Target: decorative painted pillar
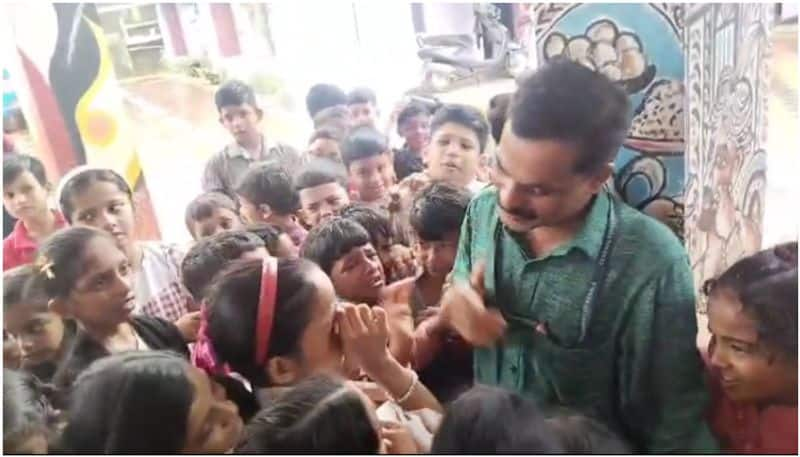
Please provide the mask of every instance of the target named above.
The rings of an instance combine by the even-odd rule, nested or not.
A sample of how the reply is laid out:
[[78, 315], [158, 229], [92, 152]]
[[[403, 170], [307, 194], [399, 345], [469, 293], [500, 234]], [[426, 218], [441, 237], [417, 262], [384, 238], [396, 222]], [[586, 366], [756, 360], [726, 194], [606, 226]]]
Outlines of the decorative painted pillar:
[[223, 58], [237, 56], [241, 54], [241, 48], [238, 37], [233, 12], [230, 4], [220, 3], [210, 3], [209, 7], [215, 30], [220, 54]]
[[188, 50], [185, 39], [185, 35], [178, 11], [176, 4], [172, 3], [160, 3], [158, 7], [163, 18], [169, 36], [173, 54], [175, 56], [184, 56], [188, 54]]

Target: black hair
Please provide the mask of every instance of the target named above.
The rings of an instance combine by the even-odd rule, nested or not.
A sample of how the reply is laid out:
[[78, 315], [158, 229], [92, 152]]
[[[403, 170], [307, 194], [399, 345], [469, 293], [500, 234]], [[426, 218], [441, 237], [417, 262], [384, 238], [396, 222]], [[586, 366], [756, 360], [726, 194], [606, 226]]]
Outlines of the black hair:
[[75, 174], [63, 183], [59, 197], [59, 204], [65, 218], [70, 223], [72, 223], [72, 216], [74, 212], [74, 208], [72, 200], [75, 195], [85, 191], [92, 184], [96, 182], [108, 182], [113, 184], [117, 187], [119, 191], [127, 195], [132, 204], [133, 200], [133, 194], [131, 188], [121, 175], [110, 169], [88, 169]]
[[347, 105], [362, 104], [372, 104], [373, 106], [377, 105], [377, 100], [375, 92], [371, 89], [366, 87], [359, 87], [354, 89], [348, 94], [347, 101]]
[[337, 183], [347, 190], [347, 180], [346, 171], [341, 163], [325, 158], [317, 158], [312, 160], [303, 167], [298, 174], [295, 179], [294, 185], [297, 192], [307, 189], [330, 183]]
[[418, 238], [425, 241], [440, 241], [447, 235], [451, 233], [459, 233], [467, 207], [470, 201], [470, 195], [466, 190], [443, 183], [436, 182], [424, 188], [415, 198], [409, 212], [409, 221]]
[[759, 339], [780, 352], [792, 363], [797, 364], [797, 353], [798, 336], [797, 332], [798, 260], [798, 242], [789, 242], [759, 252], [736, 262], [716, 279], [706, 281], [703, 287], [705, 293], [710, 296], [720, 290], [732, 292], [743, 306], [743, 311], [757, 323]]
[[483, 114], [477, 109], [470, 106], [459, 104], [445, 104], [436, 111], [431, 120], [431, 135], [434, 135], [437, 130], [444, 125], [450, 123], [454, 123], [472, 130], [475, 134], [478, 140], [480, 154], [484, 151], [488, 139], [489, 126]]
[[382, 211], [362, 203], [352, 203], [342, 208], [339, 214], [341, 217], [352, 220], [360, 225], [366, 230], [369, 235], [370, 241], [377, 250], [381, 238], [388, 240], [393, 240], [393, 233], [391, 224], [388, 215]]
[[342, 144], [342, 156], [343, 162], [348, 169], [353, 162], [384, 154], [389, 152], [388, 143], [386, 137], [373, 127], [367, 126], [361, 126], [352, 130]]
[[543, 416], [534, 401], [513, 392], [490, 386], [478, 385], [463, 394], [449, 406], [432, 443], [431, 454], [478, 454], [517, 453], [546, 454], [560, 451], [559, 446], [547, 428]]
[[54, 412], [47, 397], [46, 387], [42, 384], [31, 374], [7, 369], [3, 369], [3, 444], [4, 452], [10, 454], [19, 453], [24, 450], [19, 448], [22, 444], [35, 434], [41, 434], [48, 440], [50, 433], [50, 424], [54, 418]]
[[196, 390], [188, 377], [189, 363], [179, 356], [165, 351], [129, 351], [108, 356], [95, 361], [78, 377], [73, 387], [68, 412], [67, 424], [62, 436], [62, 446], [71, 453], [104, 453], [108, 454], [131, 453], [151, 453], [168, 454], [177, 453], [185, 447], [189, 414]]
[[239, 451], [243, 453], [311, 453], [334, 454], [373, 454], [379, 451], [380, 441], [364, 402], [358, 393], [346, 386], [343, 381], [326, 376], [314, 376], [299, 383], [277, 399], [273, 404], [259, 413], [248, 425], [245, 432], [246, 443]]
[[9, 185], [18, 177], [25, 172], [30, 172], [41, 186], [48, 186], [48, 181], [46, 175], [45, 169], [41, 161], [36, 157], [24, 154], [12, 154], [3, 156], [3, 180], [4, 186]]
[[269, 253], [274, 256], [278, 256], [276, 254], [280, 249], [280, 236], [286, 233], [284, 229], [277, 225], [263, 222], [246, 225], [245, 230], [258, 236], [264, 243]]
[[504, 126], [507, 119], [510, 105], [513, 97], [513, 93], [504, 93], [493, 96], [489, 103], [488, 119], [490, 126], [492, 136], [496, 144], [499, 144]]
[[432, 115], [429, 109], [426, 105], [416, 102], [411, 102], [400, 111], [397, 118], [397, 130], [399, 135], [401, 135], [401, 129], [408, 121], [417, 116], [423, 115], [428, 116]]
[[[217, 275], [208, 295], [207, 302], [209, 307], [208, 322], [208, 335], [220, 362], [228, 363], [233, 371], [241, 374], [255, 387], [270, 386], [271, 382], [266, 373], [265, 362], [255, 363], [255, 352], [256, 326], [260, 293], [262, 267], [262, 260], [236, 260]], [[315, 265], [305, 259], [278, 259], [277, 290], [272, 331], [270, 336], [267, 359], [278, 356], [300, 357], [302, 350], [300, 346], [302, 336], [312, 317], [312, 308], [318, 291], [308, 277]]]
[[85, 248], [94, 239], [98, 237], [104, 237], [113, 242], [111, 236], [105, 232], [94, 228], [79, 226], [72, 226], [58, 231], [46, 238], [39, 246], [34, 266], [35, 274], [28, 286], [37, 288], [49, 299], [64, 298], [68, 296], [75, 286], [77, 281], [84, 272], [85, 264]]
[[326, 274], [330, 275], [334, 263], [353, 249], [370, 243], [370, 237], [365, 228], [353, 220], [338, 215], [314, 227], [308, 234], [304, 243], [301, 256], [317, 264]]
[[192, 227], [193, 223], [211, 217], [214, 210], [220, 208], [227, 209], [238, 214], [238, 208], [236, 202], [226, 194], [219, 192], [212, 191], [203, 193], [192, 200], [186, 208], [185, 217], [186, 226], [189, 232], [193, 234]]
[[[25, 290], [27, 285], [36, 275], [36, 268], [31, 264], [26, 264], [3, 272], [3, 309], [7, 310], [25, 302]], [[47, 299], [44, 299], [44, 308], [46, 309]]]
[[223, 107], [236, 106], [246, 104], [258, 109], [255, 93], [251, 86], [239, 80], [230, 80], [220, 86], [215, 93], [214, 99], [218, 111], [221, 111]]
[[314, 130], [314, 131], [310, 137], [308, 143], [309, 145], [318, 139], [326, 139], [339, 142], [342, 140], [342, 133], [340, 130], [330, 126], [323, 126]]
[[347, 105], [347, 95], [337, 86], [330, 84], [321, 83], [313, 86], [309, 89], [306, 98], [306, 106], [309, 117], [313, 119], [323, 109], [339, 105]]
[[243, 254], [265, 246], [263, 240], [253, 233], [244, 230], [222, 232], [198, 241], [192, 246], [182, 260], [181, 267], [182, 282], [194, 299], [199, 302], [204, 296], [204, 292], [216, 274], [232, 261], [240, 258]]
[[560, 414], [545, 420], [548, 426], [567, 454], [631, 454], [632, 450], [624, 441], [603, 424], [596, 420], [580, 414]]
[[529, 140], [556, 140], [574, 143], [577, 147], [579, 158], [576, 165], [576, 172], [586, 174], [597, 172], [614, 159], [629, 129], [629, 100], [622, 88], [601, 74], [566, 59], [556, 59], [543, 66], [530, 76], [520, 81], [519, 87], [512, 100], [509, 113], [512, 131], [516, 136]]
[[252, 165], [237, 184], [236, 193], [242, 196], [255, 205], [266, 204], [270, 206], [271, 210], [280, 215], [294, 214], [299, 208], [299, 197], [293, 186], [291, 174], [285, 167], [275, 162], [267, 162]]
[[314, 128], [318, 130], [325, 128], [330, 129], [335, 132], [341, 137], [345, 136], [346, 131], [349, 126], [350, 116], [350, 111], [346, 106], [340, 105], [336, 105], [321, 110], [315, 114], [312, 120]]

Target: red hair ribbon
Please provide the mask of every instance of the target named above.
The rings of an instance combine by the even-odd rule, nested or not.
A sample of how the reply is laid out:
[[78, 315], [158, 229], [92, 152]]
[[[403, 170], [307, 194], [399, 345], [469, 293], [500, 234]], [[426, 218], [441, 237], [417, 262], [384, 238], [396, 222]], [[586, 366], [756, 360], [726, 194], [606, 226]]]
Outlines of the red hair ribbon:
[[257, 319], [256, 323], [255, 344], [255, 364], [260, 365], [266, 362], [268, 351], [270, 338], [273, 325], [276, 298], [277, 294], [277, 258], [269, 256], [263, 259]]

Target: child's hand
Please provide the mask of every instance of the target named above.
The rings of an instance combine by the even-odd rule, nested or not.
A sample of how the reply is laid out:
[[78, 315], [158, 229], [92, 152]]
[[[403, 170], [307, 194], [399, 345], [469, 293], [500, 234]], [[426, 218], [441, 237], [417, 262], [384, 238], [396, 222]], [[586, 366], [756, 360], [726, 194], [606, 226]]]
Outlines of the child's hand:
[[188, 343], [196, 341], [200, 326], [202, 321], [201, 318], [201, 311], [196, 311], [185, 314], [174, 323], [180, 332], [184, 339], [184, 341]]
[[411, 433], [406, 426], [392, 422], [386, 421], [381, 421], [381, 437], [387, 454], [418, 454], [420, 451]]
[[378, 307], [371, 308], [365, 304], [356, 305], [346, 304], [338, 313], [337, 318], [346, 359], [360, 366], [365, 373], [372, 379], [379, 379], [381, 369], [391, 357], [388, 347], [389, 332], [386, 313], [382, 308]]
[[414, 277], [417, 273], [418, 266], [411, 249], [400, 244], [393, 244], [390, 249], [387, 276], [388, 282], [394, 282], [409, 277]]

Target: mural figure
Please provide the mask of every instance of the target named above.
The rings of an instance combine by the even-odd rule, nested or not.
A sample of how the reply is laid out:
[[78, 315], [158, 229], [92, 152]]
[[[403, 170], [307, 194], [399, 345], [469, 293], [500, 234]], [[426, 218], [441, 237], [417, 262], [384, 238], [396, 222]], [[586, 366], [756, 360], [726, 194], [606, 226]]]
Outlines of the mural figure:
[[772, 5], [726, 4], [694, 6], [689, 8], [687, 33], [688, 127], [686, 208], [687, 242], [697, 284], [720, 273], [741, 257], [754, 253], [761, 248], [764, 195], [766, 180], [766, 104], [768, 89], [766, 57], [768, 50], [767, 32]]
[[627, 203], [657, 218], [672, 228], [679, 237], [683, 237], [684, 143], [684, 55], [682, 46], [683, 6], [662, 4], [574, 4], [549, 3], [524, 6], [519, 9], [529, 14], [520, 33], [537, 37], [540, 60], [545, 62], [557, 58], [566, 57], [603, 74], [620, 84], [630, 96], [632, 111], [632, 125], [616, 163], [614, 189]]

